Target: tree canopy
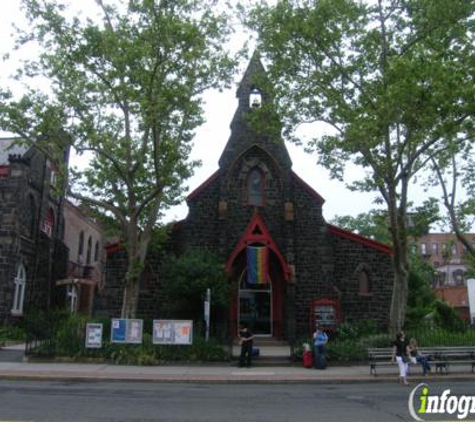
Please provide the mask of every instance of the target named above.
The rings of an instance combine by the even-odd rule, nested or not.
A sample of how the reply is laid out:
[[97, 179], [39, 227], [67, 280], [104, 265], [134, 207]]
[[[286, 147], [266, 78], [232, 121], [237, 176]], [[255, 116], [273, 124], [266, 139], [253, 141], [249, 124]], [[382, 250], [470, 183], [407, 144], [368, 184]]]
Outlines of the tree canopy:
[[75, 149], [92, 156], [89, 167], [72, 173], [70, 195], [88, 204], [110, 213], [119, 224], [129, 260], [125, 283], [122, 316], [131, 317], [136, 314], [140, 278], [152, 231], [162, 210], [179, 199], [182, 192], [182, 181], [190, 176], [196, 163], [188, 161], [194, 129], [203, 122], [201, 95], [206, 89], [224, 86], [231, 79], [234, 62], [224, 47], [231, 31], [226, 14], [218, 12], [214, 0], [131, 0], [124, 4], [103, 0], [96, 0], [100, 19], [72, 17], [60, 0], [21, 0], [30, 26], [17, 37], [18, 48], [31, 41], [39, 47], [39, 60], [25, 61], [17, 76], [27, 84], [30, 78], [41, 76], [50, 84], [46, 93], [30, 88], [21, 99], [16, 99], [8, 89], [1, 89], [0, 126], [32, 144], [60, 129], [67, 132]]
[[403, 325], [407, 300], [409, 269], [407, 243], [407, 220], [408, 194], [415, 176], [434, 157], [450, 148], [461, 148], [472, 139], [475, 93], [472, 71], [475, 59], [474, 26], [474, 3], [461, 0], [410, 0], [362, 2], [351, 0], [286, 0], [273, 5], [259, 3], [248, 15], [248, 24], [257, 31], [261, 52], [269, 61], [269, 77], [288, 138], [299, 138], [298, 130], [304, 123], [319, 123], [305, 146], [318, 155], [319, 162], [329, 169], [332, 177], [343, 180], [348, 164], [356, 165], [364, 171], [363, 176], [350, 184], [350, 189], [379, 192], [379, 201], [386, 205], [393, 249], [394, 286], [390, 317], [390, 329], [395, 332]]

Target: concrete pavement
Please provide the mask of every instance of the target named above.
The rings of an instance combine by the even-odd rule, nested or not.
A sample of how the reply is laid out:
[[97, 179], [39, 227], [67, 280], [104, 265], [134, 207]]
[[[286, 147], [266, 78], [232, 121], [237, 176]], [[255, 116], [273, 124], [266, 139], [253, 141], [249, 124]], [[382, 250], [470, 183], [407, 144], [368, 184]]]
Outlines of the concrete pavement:
[[[238, 368], [235, 363], [203, 364], [147, 366], [137, 366], [117, 365], [105, 363], [46, 362], [0, 361], [0, 379], [46, 380], [79, 381], [134, 381], [212, 383], [349, 383], [366, 382], [397, 381], [397, 366], [386, 368], [382, 368], [377, 376], [369, 375], [369, 365], [339, 366], [329, 365], [326, 370], [307, 369], [297, 365], [291, 366], [259, 366], [258, 357], [254, 368]], [[414, 384], [422, 381], [451, 380], [475, 380], [475, 375], [470, 373], [470, 365], [457, 367], [457, 372], [453, 372], [448, 375], [430, 375], [424, 378], [416, 374], [409, 377], [410, 382]], [[21, 346], [15, 346], [18, 353], [21, 353]], [[8, 346], [1, 351], [16, 349]]]

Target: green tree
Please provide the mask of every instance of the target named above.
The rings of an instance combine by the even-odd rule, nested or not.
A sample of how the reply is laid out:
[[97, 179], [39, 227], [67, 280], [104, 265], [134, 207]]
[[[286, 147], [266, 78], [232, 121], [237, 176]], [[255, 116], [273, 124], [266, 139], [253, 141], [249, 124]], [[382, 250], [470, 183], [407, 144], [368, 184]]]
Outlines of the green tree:
[[209, 287], [211, 291], [211, 303], [213, 309], [218, 310], [223, 308], [229, 305], [231, 286], [231, 281], [226, 274], [221, 260], [214, 254], [208, 251], [192, 250], [180, 256], [168, 256], [164, 261], [162, 272], [162, 283], [165, 294], [168, 300], [169, 311], [179, 312], [182, 317], [199, 318], [203, 311], [203, 303], [206, 297], [206, 292]]
[[433, 311], [436, 298], [435, 294], [432, 288], [432, 283], [436, 274], [434, 268], [426, 261], [422, 259], [419, 255], [416, 254], [411, 256], [410, 263], [409, 281], [408, 282], [409, 290], [407, 307], [406, 320], [405, 324], [406, 328], [419, 328], [425, 317]]
[[[390, 245], [392, 242], [388, 225], [388, 214], [386, 210], [374, 209], [366, 213], [360, 213], [355, 217], [347, 215], [345, 216], [335, 216], [331, 221], [331, 223], [348, 230], [353, 231], [361, 235], [378, 241]], [[408, 216], [407, 231], [408, 236], [414, 239], [428, 234], [432, 225], [440, 220], [439, 211], [437, 200], [430, 198], [421, 205], [416, 207], [410, 208], [407, 213]]]
[[329, 169], [332, 177], [342, 180], [348, 165], [357, 165], [364, 174], [350, 185], [351, 190], [376, 191], [380, 202], [386, 205], [393, 250], [394, 285], [390, 313], [390, 329], [394, 332], [404, 324], [407, 300], [409, 273], [407, 219], [408, 196], [414, 176], [427, 165], [427, 160], [447, 148], [447, 139], [456, 139], [462, 144], [472, 137], [475, 91], [472, 76], [474, 53], [473, 11], [475, 3], [461, 0], [412, 0], [363, 2], [348, 0], [286, 0], [270, 6], [262, 2], [249, 13], [248, 21], [259, 37], [261, 53], [269, 59], [269, 76], [287, 137], [299, 139], [297, 129], [304, 123], [321, 123], [312, 132], [317, 134], [308, 143], [307, 148], [318, 153], [319, 162]]
[[[446, 218], [447, 224], [460, 242], [463, 244], [472, 262], [475, 258], [475, 249], [473, 241], [467, 234], [471, 231], [473, 225], [475, 214], [475, 161], [473, 157], [474, 151], [472, 143], [468, 143], [464, 148], [460, 148], [456, 145], [445, 153], [431, 159], [431, 172], [427, 184], [430, 186], [435, 186], [439, 188], [441, 193], [441, 201], [446, 211]], [[465, 190], [465, 196], [459, 193], [462, 188]]]
[[372, 209], [366, 213], [361, 213], [354, 217], [349, 215], [341, 216], [336, 216], [329, 222], [332, 224], [345, 229], [386, 244], [390, 244], [390, 236], [387, 223], [387, 213], [383, 210], [376, 210]]
[[93, 155], [87, 170], [76, 170], [73, 174], [70, 195], [90, 206], [99, 208], [116, 218], [128, 255], [128, 266], [124, 282], [123, 317], [134, 317], [137, 309], [140, 280], [152, 232], [164, 208], [178, 200], [182, 192], [182, 181], [190, 176], [196, 163], [187, 161], [195, 128], [202, 123], [201, 95], [206, 89], [221, 86], [230, 80], [233, 63], [224, 46], [230, 34], [226, 13], [218, 13], [213, 0], [131, 0], [122, 4], [96, 0], [100, 18], [81, 20], [79, 16], [69, 17], [64, 5], [54, 0], [23, 0], [22, 4], [29, 22], [29, 28], [17, 37], [18, 47], [33, 40], [40, 50], [38, 60], [25, 62], [17, 77], [28, 84], [30, 77], [42, 76], [50, 83], [50, 90], [45, 94], [31, 88], [22, 99], [16, 100], [8, 90], [1, 91], [0, 122], [2, 129], [15, 133], [28, 142], [35, 142], [54, 130], [65, 128], [78, 152]]

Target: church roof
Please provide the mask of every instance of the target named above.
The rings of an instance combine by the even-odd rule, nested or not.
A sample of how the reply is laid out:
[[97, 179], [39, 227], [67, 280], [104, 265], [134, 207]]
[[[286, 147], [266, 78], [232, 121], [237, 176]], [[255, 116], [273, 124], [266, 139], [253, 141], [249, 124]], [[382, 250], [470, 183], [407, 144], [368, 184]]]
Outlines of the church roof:
[[325, 199], [309, 185], [302, 179], [293, 171], [292, 172], [292, 176], [296, 182], [304, 188], [318, 203], [323, 204], [325, 201]]
[[202, 183], [189, 194], [186, 199], [187, 202], [191, 201], [202, 191], [216, 180], [217, 180], [220, 171], [218, 170], [217, 170], [209, 177]]
[[354, 242], [359, 244], [376, 250], [384, 253], [388, 255], [393, 255], [393, 249], [387, 245], [368, 238], [349, 231], [327, 223], [327, 227], [331, 233], [341, 238], [347, 239]]

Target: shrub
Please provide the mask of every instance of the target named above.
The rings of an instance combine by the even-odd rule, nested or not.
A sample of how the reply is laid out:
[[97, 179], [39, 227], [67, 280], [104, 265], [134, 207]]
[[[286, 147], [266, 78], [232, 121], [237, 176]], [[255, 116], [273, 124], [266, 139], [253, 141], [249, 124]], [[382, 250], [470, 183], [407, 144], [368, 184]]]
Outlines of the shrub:
[[438, 299], [434, 304], [434, 308], [433, 315], [435, 324], [439, 327], [446, 330], [458, 332], [465, 332], [466, 326], [462, 319], [458, 316], [454, 309], [447, 303]]
[[50, 332], [49, 341], [40, 342], [38, 346], [33, 352], [37, 356], [61, 356], [73, 358], [90, 357], [108, 359], [117, 364], [142, 365], [157, 365], [172, 361], [226, 361], [231, 358], [221, 345], [213, 340], [205, 341], [201, 336], [196, 336], [192, 345], [153, 345], [152, 335], [147, 332], [143, 334], [142, 344], [129, 344], [111, 343], [106, 337], [110, 331], [110, 320], [95, 320], [90, 322], [103, 323], [103, 330], [104, 336], [103, 347], [99, 349], [86, 349], [85, 344], [85, 328], [88, 321], [84, 316], [76, 315], [57, 314], [56, 318], [48, 318], [44, 315], [38, 317], [37, 324], [31, 321], [30, 329], [38, 339], [47, 339], [44, 335]]
[[17, 326], [8, 326], [0, 328], [0, 344], [9, 341], [17, 341], [21, 342], [25, 341], [26, 336], [23, 327]]

